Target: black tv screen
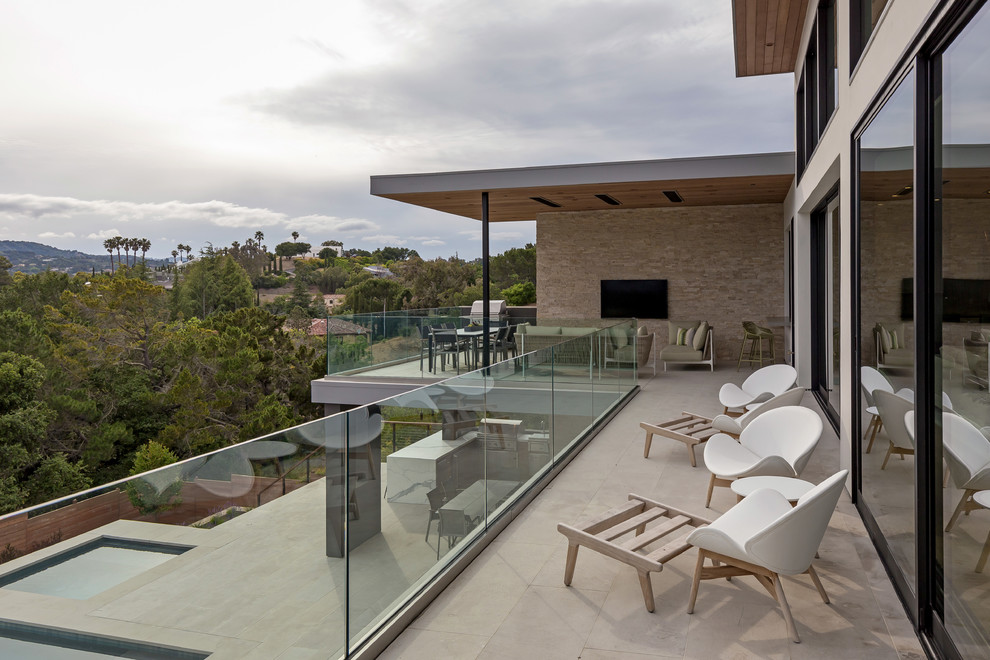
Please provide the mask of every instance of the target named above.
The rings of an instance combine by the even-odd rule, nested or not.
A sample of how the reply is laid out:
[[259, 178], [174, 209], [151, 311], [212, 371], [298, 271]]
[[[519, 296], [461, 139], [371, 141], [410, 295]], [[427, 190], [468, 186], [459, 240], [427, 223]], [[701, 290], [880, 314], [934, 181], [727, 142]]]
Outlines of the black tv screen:
[[[942, 322], [986, 323], [990, 322], [990, 280], [946, 278], [942, 281]], [[913, 320], [913, 311], [914, 295], [913, 278], [903, 278], [901, 290], [901, 318], [906, 321]]]
[[601, 280], [601, 318], [627, 318], [666, 319], [668, 314], [667, 289], [667, 280], [657, 279], [645, 280]]

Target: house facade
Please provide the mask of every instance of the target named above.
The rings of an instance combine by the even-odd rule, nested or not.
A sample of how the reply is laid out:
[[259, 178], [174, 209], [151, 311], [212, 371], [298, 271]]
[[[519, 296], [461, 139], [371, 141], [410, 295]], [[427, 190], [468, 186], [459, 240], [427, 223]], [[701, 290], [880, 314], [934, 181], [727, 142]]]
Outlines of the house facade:
[[[738, 76], [794, 72], [795, 179], [785, 201], [782, 232], [790, 240], [795, 353], [801, 383], [811, 388], [842, 437], [842, 465], [852, 469], [850, 489], [905, 606], [932, 654], [947, 657], [987, 657], [990, 613], [985, 596], [990, 584], [984, 574], [989, 516], [983, 511], [979, 471], [990, 457], [990, 446], [978, 429], [990, 426], [986, 354], [990, 306], [990, 8], [982, 2], [915, 0], [865, 0], [775, 3], [738, 0], [733, 4]], [[875, 412], [862, 391], [875, 385], [873, 368], [879, 370], [893, 389], [908, 388], [913, 392], [914, 410], [881, 419], [887, 436], [874, 437]], [[901, 446], [887, 438], [906, 437]]]

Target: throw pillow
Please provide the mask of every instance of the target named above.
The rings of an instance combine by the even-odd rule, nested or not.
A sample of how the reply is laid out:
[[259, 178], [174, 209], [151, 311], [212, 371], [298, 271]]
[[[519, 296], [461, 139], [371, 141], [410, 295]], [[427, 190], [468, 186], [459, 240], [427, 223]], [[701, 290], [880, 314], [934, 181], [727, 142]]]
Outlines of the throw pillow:
[[616, 348], [620, 348], [629, 344], [629, 339], [627, 333], [627, 329], [623, 326], [613, 326], [610, 331], [612, 336], [614, 345]]
[[694, 342], [697, 331], [697, 328], [691, 328], [687, 333], [685, 339], [685, 346], [693, 347]]
[[879, 335], [881, 341], [881, 345], [882, 349], [885, 353], [891, 351], [890, 342], [890, 334], [883, 325], [877, 323], [877, 331]]
[[889, 331], [890, 339], [890, 344], [891, 350], [896, 350], [902, 347], [902, 343], [899, 338], [896, 330]]
[[686, 328], [678, 328], [676, 338], [676, 345], [682, 346], [687, 345], [687, 335], [689, 330]]
[[694, 350], [704, 350], [705, 345], [709, 328], [707, 321], [702, 321], [698, 328], [694, 338], [693, 345]]

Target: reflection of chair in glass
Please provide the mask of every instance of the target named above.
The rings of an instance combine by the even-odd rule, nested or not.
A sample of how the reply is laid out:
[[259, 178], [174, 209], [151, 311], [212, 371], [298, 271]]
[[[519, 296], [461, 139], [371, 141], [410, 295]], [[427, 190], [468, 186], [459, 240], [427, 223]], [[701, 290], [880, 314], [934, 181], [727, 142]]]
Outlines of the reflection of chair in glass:
[[728, 413], [730, 409], [743, 409], [752, 404], [762, 402], [783, 393], [793, 387], [797, 379], [797, 373], [793, 366], [781, 364], [764, 367], [751, 374], [743, 383], [741, 387], [731, 383], [727, 383], [720, 388], [719, 395], [719, 401], [724, 407], [724, 413]]
[[[744, 321], [742, 324], [744, 333], [737, 365], [737, 371], [743, 362], [754, 363], [762, 367], [765, 360], [769, 360], [772, 365], [775, 361], [775, 345], [773, 333], [770, 329], [758, 326], [753, 321]], [[768, 341], [769, 348], [767, 357], [764, 357], [763, 346], [764, 339]], [[749, 345], [747, 353], [747, 341]]]
[[441, 531], [439, 520], [440, 520], [440, 508], [448, 501], [442, 485], [427, 492], [427, 496], [430, 510], [429, 512], [428, 525], [426, 530], [425, 539], [428, 543], [429, 538], [430, 528], [434, 520], [438, 520], [438, 540], [437, 555], [439, 559]]
[[895, 392], [893, 387], [887, 378], [878, 370], [869, 366], [862, 366], [861, 371], [861, 387], [867, 406], [867, 412], [872, 416], [864, 434], [864, 441], [868, 433], [871, 436], [865, 453], [870, 453], [877, 434], [882, 426], [882, 420], [878, 413], [875, 402], [875, 392], [882, 391], [899, 396], [912, 402], [914, 398], [913, 391], [908, 388], [903, 388]]
[[882, 420], [889, 442], [888, 450], [880, 469], [884, 470], [889, 459], [892, 454], [900, 455], [902, 459], [906, 455], [914, 455], [915, 451], [913, 439], [907, 430], [904, 419], [907, 412], [914, 409], [914, 403], [902, 397], [878, 388], [873, 394], [878, 415], [877, 419]]
[[[955, 485], [964, 492], [944, 531], [950, 532], [961, 512], [967, 513], [982, 507], [971, 498], [976, 492], [990, 488], [990, 442], [980, 430], [961, 416], [946, 411], [942, 415], [944, 456], [952, 479]], [[905, 423], [909, 429], [914, 429], [914, 410], [905, 414]]]
[[964, 342], [967, 372], [964, 378], [964, 383], [974, 385], [981, 388], [987, 388], [990, 381], [988, 374], [988, 342], [981, 339], [966, 338]]
[[448, 548], [452, 547], [458, 540], [466, 536], [481, 520], [480, 516], [472, 518], [467, 515], [461, 510], [447, 510], [442, 507], [439, 511], [440, 516], [438, 536], [442, 536], [447, 539], [448, 544]]
[[751, 476], [775, 476], [798, 477], [805, 467], [821, 436], [823, 425], [820, 416], [810, 409], [797, 406], [789, 406], [771, 410], [759, 416], [743, 429], [737, 441], [729, 435], [720, 433], [709, 438], [704, 453], [704, 461], [711, 474], [706, 500], [706, 507], [710, 506], [713, 491], [716, 486], [729, 487], [734, 479]]
[[[770, 489], [762, 489], [751, 494], [708, 526], [696, 529], [687, 538], [687, 542], [699, 548], [699, 552], [687, 612], [693, 613], [701, 580], [752, 574], [780, 605], [791, 639], [798, 644], [800, 640], [782, 586], [780, 576], [808, 573], [824, 602], [829, 603], [828, 597], [811, 563], [817, 551], [835, 508], [848, 472], [843, 470], [830, 477], [800, 498], [794, 508], [782, 494]], [[704, 559], [711, 559], [713, 566], [705, 568]]]

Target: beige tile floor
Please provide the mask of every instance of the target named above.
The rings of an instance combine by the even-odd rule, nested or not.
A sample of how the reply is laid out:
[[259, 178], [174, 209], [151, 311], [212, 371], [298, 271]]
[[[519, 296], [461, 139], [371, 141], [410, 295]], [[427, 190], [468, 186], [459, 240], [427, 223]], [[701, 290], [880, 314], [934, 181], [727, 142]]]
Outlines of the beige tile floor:
[[[724, 366], [714, 372], [684, 369], [641, 379], [642, 391], [476, 560], [380, 656], [388, 659], [561, 658], [612, 660], [658, 657], [693, 658], [924, 658], [924, 653], [847, 493], [842, 496], [815, 564], [832, 601], [823, 605], [808, 578], [786, 578], [785, 588], [803, 643], [790, 642], [777, 604], [750, 578], [703, 583], [693, 616], [685, 613], [695, 559], [693, 550], [679, 557], [652, 578], [658, 608], [654, 614], [646, 612], [634, 570], [582, 548], [571, 588], [562, 584], [566, 541], [556, 530], [557, 521], [575, 521], [622, 503], [631, 491], [689, 510], [703, 512], [708, 473], [703, 466], [691, 469], [683, 444], [656, 438], [649, 459], [643, 458], [642, 420], [662, 421], [684, 410], [709, 415], [718, 413], [717, 390], [727, 379], [739, 382], [748, 374]], [[826, 432], [803, 477], [817, 482], [838, 469], [838, 441], [826, 424]], [[726, 489], [717, 489], [709, 514], [717, 515], [733, 505], [736, 498]], [[809, 394], [803, 403], [818, 410]]]

